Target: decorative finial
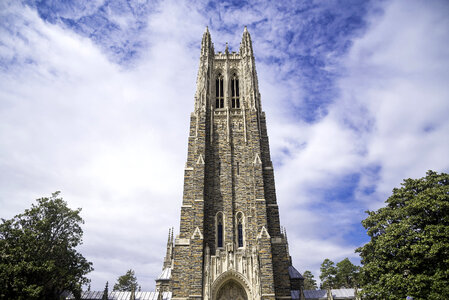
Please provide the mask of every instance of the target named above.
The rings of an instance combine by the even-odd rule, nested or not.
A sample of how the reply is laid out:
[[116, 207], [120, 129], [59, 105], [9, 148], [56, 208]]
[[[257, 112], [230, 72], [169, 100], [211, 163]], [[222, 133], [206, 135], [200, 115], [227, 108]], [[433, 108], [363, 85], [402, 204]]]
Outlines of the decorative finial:
[[170, 243], [171, 233], [171, 228], [169, 228], [168, 239], [167, 245], [168, 244]]
[[244, 32], [247, 32], [247, 26], [245, 24], [244, 28]]
[[229, 53], [228, 43], [226, 42], [225, 52], [228, 53]]
[[108, 282], [107, 280], [104, 291], [103, 292], [102, 300], [108, 300], [108, 294], [109, 296], [108, 287]]
[[207, 25], [206, 28], [205, 32], [208, 33], [209, 32], [208, 27]]
[[136, 300], [135, 291], [135, 287], [133, 284], [131, 291], [130, 300]]

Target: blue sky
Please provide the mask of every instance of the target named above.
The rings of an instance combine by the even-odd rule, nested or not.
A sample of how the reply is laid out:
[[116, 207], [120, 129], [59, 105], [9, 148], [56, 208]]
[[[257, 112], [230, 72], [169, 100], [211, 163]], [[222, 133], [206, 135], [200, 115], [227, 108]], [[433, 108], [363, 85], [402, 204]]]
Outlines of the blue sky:
[[449, 23], [447, 1], [407, 1], [122, 1], [1, 1], [0, 7], [0, 217], [9, 218], [29, 207], [35, 199], [60, 190], [71, 207], [83, 207], [84, 243], [80, 250], [94, 265], [95, 271], [89, 275], [94, 289], [103, 289], [106, 281], [113, 282], [129, 268], [133, 268], [144, 290], [154, 290], [154, 279], [161, 270], [168, 228], [174, 226], [177, 232], [182, 195], [183, 166], [186, 158], [189, 115], [192, 110], [202, 33], [208, 24], [216, 51], [223, 51], [226, 42], [237, 52], [245, 24], [252, 36], [263, 106], [267, 119], [281, 221], [287, 229], [293, 263], [299, 271], [310, 270], [318, 277], [320, 264], [326, 257], [337, 262], [348, 256], [356, 264], [359, 260], [353, 250], [368, 240], [360, 223], [365, 217], [365, 210], [379, 208], [401, 179], [422, 177], [429, 168], [443, 173], [449, 170]]

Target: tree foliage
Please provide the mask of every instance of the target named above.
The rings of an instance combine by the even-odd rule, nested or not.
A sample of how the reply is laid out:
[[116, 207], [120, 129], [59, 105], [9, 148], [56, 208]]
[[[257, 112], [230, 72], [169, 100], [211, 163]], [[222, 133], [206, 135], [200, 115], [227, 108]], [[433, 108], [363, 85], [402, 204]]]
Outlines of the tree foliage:
[[324, 289], [328, 289], [351, 288], [358, 287], [358, 280], [360, 267], [352, 264], [348, 258], [346, 258], [339, 262], [335, 266], [334, 262], [326, 258], [321, 265], [320, 269], [321, 273], [320, 277], [321, 283], [320, 288]]
[[121, 276], [117, 279], [117, 283], [114, 285], [113, 290], [116, 291], [130, 291], [134, 290], [135, 291], [140, 289], [140, 287], [138, 284], [137, 279], [135, 275], [135, 272], [131, 269], [126, 272], [126, 274]]
[[75, 295], [79, 295], [83, 284], [89, 282], [85, 275], [93, 270], [92, 263], [88, 262], [75, 248], [82, 243], [82, 236], [83, 232], [80, 225], [83, 221], [79, 214], [81, 209], [73, 210], [67, 207], [67, 203], [59, 196], [59, 192], [55, 192], [51, 197], [37, 199], [37, 204], [33, 204], [31, 208], [9, 220], [2, 219], [0, 226], [0, 285], [0, 299], [59, 299], [60, 294], [64, 291], [70, 291]]
[[307, 290], [316, 290], [317, 288], [317, 284], [313, 274], [312, 275], [311, 271], [306, 270], [303, 274], [304, 280], [304, 289]]
[[353, 264], [351, 262], [348, 258], [346, 258], [336, 264], [337, 272], [335, 278], [337, 288], [354, 288], [359, 286], [359, 275], [360, 267]]
[[362, 223], [371, 239], [368, 243], [356, 250], [362, 256], [362, 276], [363, 282], [362, 289], [367, 299], [404, 299], [408, 296], [414, 299], [449, 299], [449, 175], [444, 173], [439, 174], [428, 170], [427, 176], [419, 179], [407, 179], [402, 183], [402, 187], [393, 189], [393, 194], [386, 200], [386, 206], [376, 211], [368, 211], [368, 216]]
[[321, 273], [319, 277], [320, 277], [321, 283], [320, 288], [324, 289], [331, 288], [329, 289], [336, 288], [336, 279], [335, 279], [337, 272], [334, 262], [326, 258], [321, 265], [320, 270]]

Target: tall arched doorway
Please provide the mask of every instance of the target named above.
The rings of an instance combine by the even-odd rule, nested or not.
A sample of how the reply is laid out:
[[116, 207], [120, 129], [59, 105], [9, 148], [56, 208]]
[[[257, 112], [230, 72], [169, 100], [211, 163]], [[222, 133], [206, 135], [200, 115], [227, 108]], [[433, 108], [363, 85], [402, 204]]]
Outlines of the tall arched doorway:
[[248, 300], [248, 297], [244, 289], [239, 283], [234, 280], [230, 280], [223, 285], [222, 285], [217, 294], [217, 296], [216, 300]]

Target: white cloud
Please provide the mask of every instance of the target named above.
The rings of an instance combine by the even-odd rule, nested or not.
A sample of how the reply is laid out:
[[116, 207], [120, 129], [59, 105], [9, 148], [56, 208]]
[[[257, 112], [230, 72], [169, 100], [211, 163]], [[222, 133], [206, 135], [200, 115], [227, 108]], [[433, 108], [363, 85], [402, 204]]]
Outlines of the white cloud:
[[[294, 262], [300, 262], [299, 269], [308, 268], [318, 270], [318, 263], [327, 257], [335, 261], [351, 255], [348, 248], [350, 240], [344, 237], [365, 217], [362, 210], [379, 208], [390, 194], [393, 187], [398, 187], [404, 178], [416, 178], [424, 176], [427, 169], [447, 172], [449, 168], [449, 141], [448, 137], [449, 127], [449, 88], [447, 84], [449, 77], [449, 25], [446, 16], [448, 10], [447, 4], [441, 3], [428, 4], [415, 1], [407, 2], [394, 1], [386, 4], [384, 14], [373, 13], [370, 18], [370, 24], [365, 34], [355, 40], [350, 52], [341, 61], [345, 75], [338, 83], [341, 95], [329, 108], [329, 114], [316, 123], [310, 125], [298, 123], [294, 125], [274, 113], [274, 126], [269, 127], [275, 157], [283, 147], [288, 149], [288, 155], [281, 155], [282, 163], [276, 173], [276, 178], [281, 211], [281, 219], [290, 229], [294, 228], [295, 239], [290, 243]], [[352, 173], [361, 173], [359, 185], [352, 202], [347, 203], [316, 192], [316, 188], [338, 189], [341, 179]], [[318, 240], [313, 251], [305, 252], [306, 245], [314, 245], [309, 241], [305, 242], [301, 237]], [[374, 194], [366, 195], [361, 190], [368, 187], [374, 188]], [[291, 136], [296, 143], [289, 143]], [[379, 173], [373, 172], [378, 167]]]
[[383, 199], [403, 178], [424, 176], [426, 170], [448, 171], [449, 160], [445, 154], [449, 149], [449, 141], [447, 137], [449, 126], [447, 115], [449, 111], [449, 89], [446, 83], [449, 76], [449, 52], [448, 48], [449, 38], [449, 21], [445, 17], [448, 7], [443, 3], [426, 4], [418, 2], [403, 3], [394, 1], [388, 5], [384, 17], [372, 25], [372, 29], [362, 38], [355, 43], [347, 59], [347, 65], [350, 75], [341, 82], [345, 97], [353, 98], [366, 107], [370, 116], [375, 120], [374, 128], [367, 142], [368, 152], [367, 161], [382, 165], [381, 179], [378, 186], [379, 196]]
[[43, 22], [32, 9], [15, 4], [9, 5], [3, 13], [9, 17], [11, 33], [3, 28], [1, 55], [11, 61], [8, 72], [1, 72], [0, 117], [1, 197], [2, 217], [8, 218], [28, 207], [35, 198], [48, 195], [55, 190], [60, 190], [71, 207], [83, 207], [82, 215], [85, 219], [83, 252], [89, 260], [94, 262], [95, 271], [90, 274], [93, 288], [102, 289], [106, 280], [113, 281], [130, 267], [134, 269], [145, 290], [154, 290], [154, 277], [159, 274], [163, 258], [168, 227], [177, 226], [182, 193], [183, 168], [186, 155], [189, 116], [193, 106], [198, 51], [190, 51], [192, 40], [197, 41], [205, 28], [199, 25], [196, 34], [174, 30], [171, 36], [169, 28], [157, 23], [157, 18], [171, 17], [181, 29], [193, 20], [180, 16], [185, 10], [173, 10], [174, 4], [166, 3], [147, 30], [152, 36], [152, 46], [135, 69], [125, 70], [112, 63], [92, 42], [58, 26]]

